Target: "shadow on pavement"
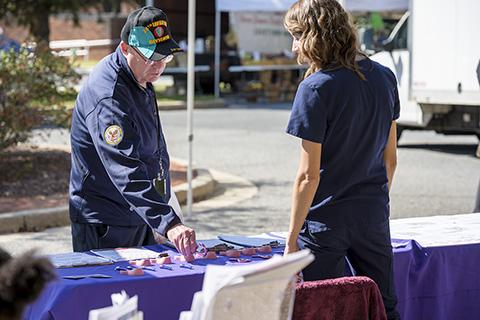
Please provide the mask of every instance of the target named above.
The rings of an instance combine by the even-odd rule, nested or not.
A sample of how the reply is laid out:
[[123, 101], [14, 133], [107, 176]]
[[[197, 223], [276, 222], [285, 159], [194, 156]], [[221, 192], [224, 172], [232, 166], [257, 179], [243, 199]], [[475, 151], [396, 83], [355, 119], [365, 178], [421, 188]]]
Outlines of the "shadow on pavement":
[[194, 226], [201, 233], [217, 233], [251, 234], [263, 230], [268, 223], [268, 217], [260, 216], [268, 210], [264, 207], [250, 206], [244, 207], [234, 206], [226, 208], [220, 208], [210, 209], [203, 211], [196, 211], [191, 217], [187, 217], [186, 220], [187, 224]]
[[476, 157], [475, 155], [477, 144], [401, 144], [397, 146], [400, 149], [421, 149], [439, 152], [451, 154], [462, 155], [468, 155], [474, 158]]
[[281, 102], [277, 103], [251, 103], [235, 102], [232, 102], [228, 103], [228, 108], [235, 109], [257, 109], [278, 110], [291, 110], [292, 105], [291, 101], [290, 103]]

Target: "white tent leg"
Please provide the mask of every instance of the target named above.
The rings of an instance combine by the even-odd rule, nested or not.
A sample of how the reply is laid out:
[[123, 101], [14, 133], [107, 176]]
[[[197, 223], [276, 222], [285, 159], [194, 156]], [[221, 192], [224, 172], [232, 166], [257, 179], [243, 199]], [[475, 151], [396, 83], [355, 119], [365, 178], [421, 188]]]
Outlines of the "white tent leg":
[[193, 174], [192, 162], [193, 152], [193, 111], [194, 105], [195, 83], [195, 24], [196, 0], [188, 0], [188, 46], [187, 59], [188, 63], [187, 78], [187, 123], [188, 149], [188, 161], [187, 178], [188, 182], [187, 203], [187, 215], [191, 216], [192, 212], [193, 196], [192, 184]]
[[220, 53], [221, 39], [221, 13], [218, 8], [218, 0], [216, 1], [215, 10], [215, 55], [214, 68], [215, 66], [214, 75], [214, 93], [216, 98], [219, 98], [220, 94], [220, 90], [219, 86], [220, 82], [220, 57], [221, 51]]

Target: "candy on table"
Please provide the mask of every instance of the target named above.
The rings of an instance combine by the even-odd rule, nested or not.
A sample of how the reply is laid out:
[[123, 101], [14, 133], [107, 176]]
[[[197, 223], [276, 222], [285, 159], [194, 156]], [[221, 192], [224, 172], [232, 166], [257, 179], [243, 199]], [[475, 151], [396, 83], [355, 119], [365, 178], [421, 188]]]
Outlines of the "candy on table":
[[175, 261], [176, 260], [182, 262], [186, 262], [186, 260], [184, 256], [182, 255], [178, 255], [173, 257]]
[[170, 256], [163, 256], [158, 258], [150, 259], [151, 262], [154, 263], [162, 265], [165, 264], [173, 264], [173, 262]]
[[238, 258], [242, 255], [241, 254], [240, 250], [232, 249], [231, 250], [227, 250], [226, 252], [226, 256], [232, 258]]
[[120, 274], [124, 275], [133, 276], [140, 276], [144, 275], [144, 271], [142, 269], [138, 268], [133, 268], [135, 269], [127, 270], [120, 270]]
[[216, 253], [212, 251], [208, 251], [206, 254], [202, 254], [197, 252], [194, 254], [194, 258], [196, 259], [200, 259], [213, 260], [217, 258], [217, 257]]
[[196, 252], [193, 254], [194, 259], [204, 259], [204, 255], [202, 253]]
[[272, 247], [269, 245], [263, 245], [265, 246], [257, 247], [257, 249], [256, 249], [258, 253], [271, 253], [272, 251]]
[[195, 259], [207, 259], [212, 260], [217, 258], [216, 250], [220, 248], [222, 249], [227, 247], [225, 246], [217, 246], [213, 248], [209, 249], [202, 243], [198, 243], [198, 246], [197, 251], [194, 255]]
[[197, 256], [205, 256], [208, 252], [208, 250], [204, 243], [198, 243], [197, 252], [196, 251]]
[[204, 259], [207, 259], [212, 260], [217, 259], [217, 255], [214, 251], [210, 251], [205, 255]]
[[140, 259], [136, 260], [131, 260], [128, 262], [132, 265], [141, 266], [150, 266], [152, 265], [152, 261], [151, 263], [150, 259]]
[[256, 248], [252, 247], [250, 248], [245, 248], [241, 250], [242, 255], [251, 256], [256, 254]]

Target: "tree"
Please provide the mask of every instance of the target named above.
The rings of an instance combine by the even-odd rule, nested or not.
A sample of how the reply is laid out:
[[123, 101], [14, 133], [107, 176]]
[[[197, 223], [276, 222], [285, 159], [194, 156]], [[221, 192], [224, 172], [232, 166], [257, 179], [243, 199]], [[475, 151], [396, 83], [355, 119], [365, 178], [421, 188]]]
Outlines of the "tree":
[[63, 127], [68, 127], [70, 123], [71, 110], [76, 94], [74, 86], [80, 78], [67, 59], [55, 56], [47, 49], [38, 46], [35, 50], [23, 48], [18, 53], [12, 50], [0, 53], [0, 150], [13, 146], [28, 139], [33, 129], [47, 123]]
[[[17, 0], [0, 0], [0, 19], [10, 15], [14, 17], [19, 25], [28, 27], [30, 34], [38, 44], [48, 45], [50, 32], [49, 23], [49, 15], [62, 12], [71, 14], [74, 23], [78, 25], [79, 19], [78, 13], [83, 9], [94, 8], [101, 10], [108, 7], [118, 13], [121, 0], [104, 0], [100, 1], [96, 0]], [[131, 0], [128, 2], [136, 2]]]

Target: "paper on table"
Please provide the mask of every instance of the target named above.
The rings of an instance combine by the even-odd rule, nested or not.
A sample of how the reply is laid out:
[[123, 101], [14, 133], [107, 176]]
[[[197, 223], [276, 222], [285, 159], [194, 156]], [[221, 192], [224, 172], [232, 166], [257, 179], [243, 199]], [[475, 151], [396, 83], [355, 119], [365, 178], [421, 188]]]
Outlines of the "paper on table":
[[91, 252], [101, 257], [111, 260], [115, 262], [140, 259], [147, 259], [159, 257], [159, 253], [155, 251], [147, 249], [143, 247], [136, 247], [134, 248], [121, 248], [111, 249], [91, 250]]
[[84, 266], [89, 266], [110, 264], [114, 262], [107, 258], [91, 255], [86, 253], [78, 252], [68, 253], [56, 254], [47, 256], [48, 258], [56, 268], [66, 268]]
[[108, 307], [92, 310], [89, 313], [89, 320], [139, 320], [143, 319], [143, 313], [137, 311], [138, 305], [138, 296], [134, 296], [129, 299], [124, 290], [121, 295], [125, 295], [126, 299], [119, 299], [122, 301], [118, 301], [118, 294], [112, 294], [111, 296], [113, 305]]

